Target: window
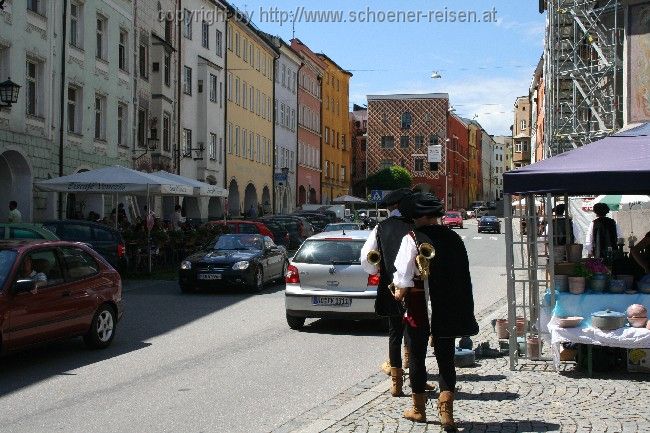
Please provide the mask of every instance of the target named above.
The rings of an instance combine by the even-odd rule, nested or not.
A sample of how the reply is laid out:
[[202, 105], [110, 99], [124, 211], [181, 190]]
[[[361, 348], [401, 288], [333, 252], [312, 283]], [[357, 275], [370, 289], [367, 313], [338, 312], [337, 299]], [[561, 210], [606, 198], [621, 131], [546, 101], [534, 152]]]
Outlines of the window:
[[437, 145], [439, 140], [438, 136], [434, 134], [431, 134], [429, 138], [429, 145]]
[[183, 154], [189, 156], [191, 155], [192, 143], [192, 131], [189, 129], [184, 128], [183, 153]]
[[261, 138], [259, 134], [257, 134], [256, 137], [256, 149], [255, 160], [258, 162], [260, 162], [261, 158]]
[[234, 145], [235, 155], [239, 156], [239, 132], [240, 134], [239, 126], [235, 126]]
[[401, 136], [400, 139], [400, 148], [408, 148], [409, 146], [409, 136]]
[[210, 133], [210, 143], [208, 151], [209, 156], [210, 160], [216, 160], [217, 148], [217, 138], [216, 134], [212, 133]]
[[412, 122], [412, 116], [410, 112], [404, 112], [401, 117], [401, 128], [404, 129], [410, 129]]
[[240, 105], [240, 81], [239, 77], [235, 77], [235, 84], [234, 82], [235, 88], [235, 103], [238, 105]]
[[[67, 280], [78, 280], [90, 277], [98, 273], [99, 271], [99, 266], [93, 257], [81, 249], [68, 247], [61, 248], [61, 250], [67, 270]], [[84, 240], [90, 239], [89, 237]]]
[[170, 19], [166, 19], [165, 24], [164, 32], [165, 34], [165, 40], [170, 43], [172, 43], [173, 23], [174, 22]]
[[215, 75], [211, 74], [208, 76], [210, 77], [209, 84], [209, 93], [210, 101], [213, 102], [217, 102], [217, 78]]
[[127, 105], [122, 103], [118, 103], [117, 114], [117, 142], [119, 146], [126, 146], [127, 142], [127, 135], [128, 127], [127, 129], [128, 115], [128, 109]]
[[219, 84], [219, 104], [221, 109], [223, 106], [223, 99], [224, 101], [223, 94], [223, 82], [220, 81]]
[[191, 96], [192, 94], [192, 70], [189, 66], [184, 66], [184, 80], [183, 89], [184, 93]]
[[417, 172], [424, 172], [424, 158], [415, 158], [414, 165], [414, 171]]
[[27, 80], [26, 110], [28, 115], [37, 116], [41, 116], [41, 102], [39, 96], [41, 94], [41, 84], [40, 75], [42, 68], [42, 64], [28, 59], [26, 63]]
[[248, 86], [246, 82], [244, 81], [243, 80], [242, 87], [242, 107], [245, 109], [247, 109], [248, 101]]
[[105, 132], [106, 110], [106, 100], [105, 96], [95, 94], [95, 115], [94, 130], [95, 128], [94, 138], [98, 140], [105, 140]]
[[222, 162], [223, 164], [223, 138], [221, 137], [219, 137], [219, 145], [218, 152], [219, 156], [218, 157], [220, 165]]
[[340, 171], [340, 180], [343, 182], [347, 181], [346, 180], [346, 168], [345, 166], [341, 166]]
[[148, 79], [148, 41], [144, 40], [140, 42], [139, 51], [139, 71], [140, 77], [144, 79]]
[[232, 101], [233, 100], [232, 95], [233, 97], [232, 80], [232, 73], [229, 72], [227, 78], [227, 94], [228, 100]]
[[255, 90], [253, 86], [254, 85], [251, 85], [249, 90], [249, 109], [251, 113], [253, 113], [255, 109]]
[[167, 152], [171, 151], [170, 144], [171, 133], [170, 126], [171, 122], [170, 115], [166, 113], [163, 116], [163, 138], [162, 136], [163, 142], [163, 150]]
[[216, 30], [216, 40], [215, 38], [216, 54], [220, 57], [222, 57], [223, 41], [223, 35], [221, 31], [220, 30]]
[[246, 157], [247, 153], [247, 147], [248, 133], [247, 129], [243, 128], [242, 129], [242, 137], [241, 155], [242, 157]]
[[415, 136], [415, 148], [417, 149], [421, 149], [424, 145], [424, 137], [422, 136]]
[[209, 26], [207, 22], [206, 21], [202, 21], [202, 46], [207, 49], [209, 49]]
[[521, 143], [517, 142], [515, 145], [515, 152], [520, 152], [522, 151], [522, 147]]
[[326, 160], [324, 162], [324, 169], [323, 171], [326, 178], [329, 177], [329, 162], [330, 161]]
[[188, 39], [192, 40], [192, 14], [188, 9], [184, 9], [183, 22], [183, 36]]
[[240, 56], [240, 36], [238, 32], [235, 32], [235, 53], [239, 58]]
[[394, 137], [392, 136], [382, 136], [381, 139], [381, 147], [384, 148], [393, 148], [394, 146]]
[[144, 148], [146, 144], [147, 115], [147, 111], [143, 108], [139, 108], [138, 111], [137, 139], [138, 147]]
[[164, 57], [163, 71], [164, 79], [164, 83], [166, 87], [170, 87], [171, 69], [171, 58], [169, 54], [165, 54]]
[[31, 11], [39, 14], [43, 14], [43, 10], [44, 8], [42, 2], [44, 0], [27, 0], [27, 9]]
[[107, 31], [107, 23], [105, 18], [97, 14], [96, 23], [96, 58], [106, 60], [106, 51], [107, 45], [106, 41]]
[[68, 132], [79, 134], [81, 133], [81, 120], [82, 106], [81, 89], [75, 86], [70, 86], [68, 89], [67, 114], [68, 118]]
[[248, 156], [250, 160], [254, 160], [254, 135], [253, 131], [250, 131], [249, 134], [249, 139]]
[[380, 164], [380, 169], [383, 169], [392, 167], [394, 164], [392, 160], [382, 160]]
[[243, 58], [244, 62], [248, 62], [248, 40], [245, 38], [243, 38]]
[[128, 33], [124, 30], [120, 30], [119, 38], [118, 55], [118, 65], [120, 69], [124, 71], [128, 71]]
[[521, 120], [520, 129], [522, 130], [526, 130], [526, 120]]
[[70, 45], [79, 48], [83, 48], [83, 6], [77, 3], [72, 2], [70, 6]]
[[383, 124], [387, 124], [388, 120], [388, 117], [386, 113], [382, 113], [382, 122]]
[[285, 87], [286, 87], [286, 69], [287, 69], [285, 64], [282, 64], [281, 81], [282, 86]]
[[226, 133], [227, 134], [227, 138], [228, 153], [231, 154], [233, 153], [233, 147], [232, 138], [233, 140], [232, 133], [232, 124], [228, 121]]

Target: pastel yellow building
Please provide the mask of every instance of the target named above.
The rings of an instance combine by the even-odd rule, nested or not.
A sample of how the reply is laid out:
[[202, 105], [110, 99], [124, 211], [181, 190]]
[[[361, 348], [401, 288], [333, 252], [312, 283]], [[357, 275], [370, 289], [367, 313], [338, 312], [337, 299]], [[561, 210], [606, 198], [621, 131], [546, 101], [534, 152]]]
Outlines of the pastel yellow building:
[[229, 215], [234, 218], [243, 215], [258, 215], [262, 212], [272, 212], [273, 192], [274, 131], [273, 127], [274, 63], [279, 54], [271, 43], [252, 25], [234, 18], [227, 21], [227, 44], [226, 71], [227, 75], [226, 134], [226, 184], [229, 192], [228, 203]]
[[481, 126], [474, 121], [466, 119], [468, 124], [469, 138], [468, 166], [469, 172], [468, 174], [469, 178], [469, 191], [468, 198], [470, 203], [479, 199], [483, 195], [480, 189], [481, 169], [480, 171], [481, 157], [480, 149], [481, 145]]
[[327, 204], [337, 197], [351, 193], [351, 177], [350, 173], [352, 157], [351, 146], [351, 138], [349, 134], [349, 81], [352, 76], [350, 72], [345, 70], [324, 54], [317, 54], [327, 66], [322, 83], [322, 171], [321, 175], [322, 203]]

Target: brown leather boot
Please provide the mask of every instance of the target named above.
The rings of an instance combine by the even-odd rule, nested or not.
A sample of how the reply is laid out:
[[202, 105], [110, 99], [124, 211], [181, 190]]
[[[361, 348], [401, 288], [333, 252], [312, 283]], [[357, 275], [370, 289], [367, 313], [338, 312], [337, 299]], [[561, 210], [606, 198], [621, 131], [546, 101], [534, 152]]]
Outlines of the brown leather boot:
[[404, 345], [403, 348], [403, 360], [402, 364], [404, 369], [408, 369], [409, 368], [410, 352], [408, 345]]
[[389, 360], [381, 364], [380, 368], [385, 374], [390, 375], [391, 373], [391, 365]]
[[391, 371], [391, 386], [390, 391], [392, 396], [395, 397], [402, 396], [403, 394], [402, 388], [403, 384], [403, 370], [400, 368], [392, 367], [390, 371]]
[[405, 410], [403, 416], [407, 419], [416, 422], [422, 423], [426, 423], [426, 394], [422, 393], [418, 394], [414, 393], [412, 396], [413, 404], [413, 408]]
[[445, 432], [453, 432], [457, 431], [457, 427], [454, 420], [453, 415], [453, 409], [454, 393], [450, 391], [444, 391], [440, 393], [438, 401], [438, 405], [439, 415], [441, 426]]
[[432, 384], [428, 383], [425, 383], [425, 391], [436, 391], [437, 389], [436, 385]]

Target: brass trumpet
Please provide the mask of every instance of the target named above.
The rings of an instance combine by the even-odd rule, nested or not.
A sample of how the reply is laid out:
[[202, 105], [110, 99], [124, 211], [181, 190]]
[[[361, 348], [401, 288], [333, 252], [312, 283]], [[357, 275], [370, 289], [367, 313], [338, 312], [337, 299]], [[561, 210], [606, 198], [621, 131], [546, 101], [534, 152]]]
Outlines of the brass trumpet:
[[422, 243], [418, 249], [418, 256], [416, 256], [416, 264], [418, 268], [420, 274], [423, 279], [427, 279], [429, 275], [429, 261], [435, 257], [435, 248], [431, 244], [427, 243]]
[[368, 252], [367, 257], [368, 262], [372, 265], [379, 265], [381, 259], [381, 255], [379, 251], [375, 250], [372, 250]]

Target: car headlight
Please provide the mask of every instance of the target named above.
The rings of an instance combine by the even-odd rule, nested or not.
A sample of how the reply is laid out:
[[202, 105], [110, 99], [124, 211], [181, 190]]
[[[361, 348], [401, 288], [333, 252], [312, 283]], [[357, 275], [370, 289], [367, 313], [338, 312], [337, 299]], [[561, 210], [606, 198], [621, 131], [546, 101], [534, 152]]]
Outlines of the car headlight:
[[186, 260], [184, 261], [182, 261], [181, 264], [180, 268], [183, 270], [190, 270], [192, 267], [191, 262]]
[[243, 270], [247, 269], [250, 265], [251, 264], [247, 261], [239, 261], [234, 264], [232, 268], [234, 270]]

